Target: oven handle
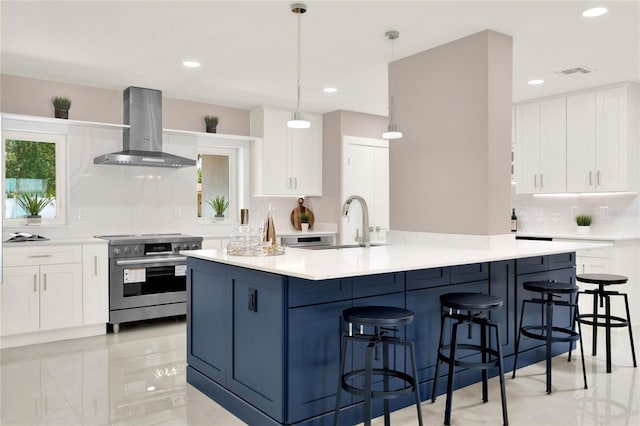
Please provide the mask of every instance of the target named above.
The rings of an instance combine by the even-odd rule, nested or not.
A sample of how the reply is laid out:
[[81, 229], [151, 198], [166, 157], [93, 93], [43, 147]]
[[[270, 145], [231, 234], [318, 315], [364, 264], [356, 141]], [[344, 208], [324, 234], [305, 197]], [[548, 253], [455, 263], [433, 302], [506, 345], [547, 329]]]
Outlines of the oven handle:
[[142, 259], [138, 258], [134, 259], [122, 260], [116, 260], [116, 265], [120, 266], [121, 265], [143, 264], [156, 263], [185, 262], [187, 257], [181, 256], [177, 257], [169, 257], [150, 259], [151, 258]]

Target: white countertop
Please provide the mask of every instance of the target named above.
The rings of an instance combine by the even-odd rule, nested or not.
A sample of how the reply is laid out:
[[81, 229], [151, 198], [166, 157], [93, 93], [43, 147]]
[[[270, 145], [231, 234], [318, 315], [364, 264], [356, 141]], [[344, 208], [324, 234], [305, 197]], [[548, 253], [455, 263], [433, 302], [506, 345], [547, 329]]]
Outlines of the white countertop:
[[588, 234], [568, 233], [556, 233], [534, 232], [518, 232], [516, 236], [521, 237], [544, 238], [562, 239], [582, 240], [599, 241], [610, 241], [631, 240], [640, 239], [640, 235], [632, 234], [625, 234], [603, 233], [593, 232]]
[[519, 240], [513, 239], [492, 244], [486, 248], [472, 248], [447, 247], [440, 244], [433, 245], [425, 244], [398, 244], [365, 248], [330, 249], [326, 250], [310, 250], [287, 247], [285, 255], [266, 257], [229, 256], [225, 250], [204, 250], [184, 251], [180, 253], [192, 257], [266, 272], [312, 280], [319, 280], [394, 272], [513, 259], [534, 256], [563, 253], [604, 246], [608, 244], [600, 244]]
[[84, 238], [71, 238], [53, 239], [42, 241], [9, 242], [3, 241], [3, 250], [20, 247], [39, 246], [45, 246], [49, 245], [53, 246], [60, 245], [69, 245], [92, 244], [108, 244], [108, 241], [103, 239], [88, 237]]

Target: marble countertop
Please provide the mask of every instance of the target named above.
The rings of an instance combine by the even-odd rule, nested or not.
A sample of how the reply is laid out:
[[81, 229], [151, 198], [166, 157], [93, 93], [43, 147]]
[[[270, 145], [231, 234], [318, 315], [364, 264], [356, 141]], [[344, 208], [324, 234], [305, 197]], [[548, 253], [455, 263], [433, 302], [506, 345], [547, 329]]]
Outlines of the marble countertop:
[[61, 238], [51, 239], [43, 241], [35, 241], [13, 242], [3, 241], [3, 250], [7, 250], [13, 248], [35, 246], [44, 246], [49, 245], [53, 246], [62, 245], [96, 244], [108, 244], [108, 241], [103, 239], [88, 237], [83, 238]]
[[313, 250], [287, 247], [285, 255], [265, 257], [253, 257], [228, 255], [225, 250], [208, 249], [204, 250], [182, 251], [182, 254], [192, 257], [266, 272], [312, 280], [318, 280], [412, 270], [513, 259], [535, 256], [563, 253], [592, 248], [608, 246], [601, 244], [570, 242], [557, 242], [518, 240], [513, 239], [483, 248], [469, 248], [451, 247], [441, 244], [396, 244], [366, 248], [356, 248]]

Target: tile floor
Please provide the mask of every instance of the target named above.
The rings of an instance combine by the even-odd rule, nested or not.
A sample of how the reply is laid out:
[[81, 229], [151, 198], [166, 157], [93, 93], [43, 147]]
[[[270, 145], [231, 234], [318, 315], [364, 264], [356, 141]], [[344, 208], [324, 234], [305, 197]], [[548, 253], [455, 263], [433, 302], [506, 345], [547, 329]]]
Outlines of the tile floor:
[[[242, 422], [185, 382], [185, 321], [173, 319], [122, 327], [120, 334], [81, 339], [2, 350], [0, 354], [1, 408], [0, 425], [17, 425], [242, 425]], [[520, 369], [515, 380], [506, 378], [510, 425], [640, 425], [640, 373], [632, 365], [627, 332], [614, 332], [613, 373], [606, 375], [604, 358], [600, 351], [596, 359], [587, 354], [589, 389], [583, 390], [580, 362], [578, 357], [569, 364], [564, 357], [553, 359], [553, 394], [547, 396], [544, 391], [544, 364], [538, 364]], [[475, 385], [456, 391], [454, 395], [452, 425], [502, 425], [498, 383], [493, 379], [490, 384], [490, 401], [486, 404], [481, 403], [479, 386]], [[445, 398], [440, 396], [435, 404], [425, 401], [422, 405], [425, 424], [435, 425], [442, 424]], [[392, 425], [416, 425], [415, 407], [409, 407], [392, 414]], [[640, 342], [640, 327], [635, 327], [634, 334]], [[383, 424], [382, 419], [376, 419], [375, 424]]]

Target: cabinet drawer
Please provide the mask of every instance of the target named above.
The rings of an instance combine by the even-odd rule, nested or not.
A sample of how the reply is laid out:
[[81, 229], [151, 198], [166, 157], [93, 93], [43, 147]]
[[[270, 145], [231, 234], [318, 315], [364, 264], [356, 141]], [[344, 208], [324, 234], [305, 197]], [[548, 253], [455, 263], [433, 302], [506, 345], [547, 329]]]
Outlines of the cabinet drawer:
[[570, 268], [575, 266], [575, 252], [567, 252], [569, 253], [564, 253], [542, 256], [536, 256], [518, 259], [516, 261], [516, 272], [518, 275], [566, 268]]
[[9, 247], [3, 245], [4, 253], [4, 266], [11, 266], [45, 265], [50, 264], [81, 263], [82, 258], [82, 250], [80, 245], [43, 246]]
[[292, 307], [332, 302], [350, 299], [352, 298], [352, 284], [350, 278], [340, 279], [333, 279], [317, 281], [288, 277], [288, 307]]
[[575, 267], [575, 252], [571, 252], [567, 253], [562, 253], [549, 256], [549, 269], [552, 270], [568, 268]]
[[372, 296], [392, 293], [404, 291], [405, 288], [404, 273], [386, 273], [388, 274], [383, 274], [355, 277], [353, 279], [353, 297], [356, 298]]
[[413, 271], [408, 271], [406, 274], [406, 290], [413, 290], [448, 285], [450, 282], [450, 268], [436, 268]]
[[488, 272], [489, 270], [488, 263], [479, 263], [475, 264], [456, 266], [451, 268], [451, 283], [454, 284], [476, 281], [487, 280], [488, 278]]

